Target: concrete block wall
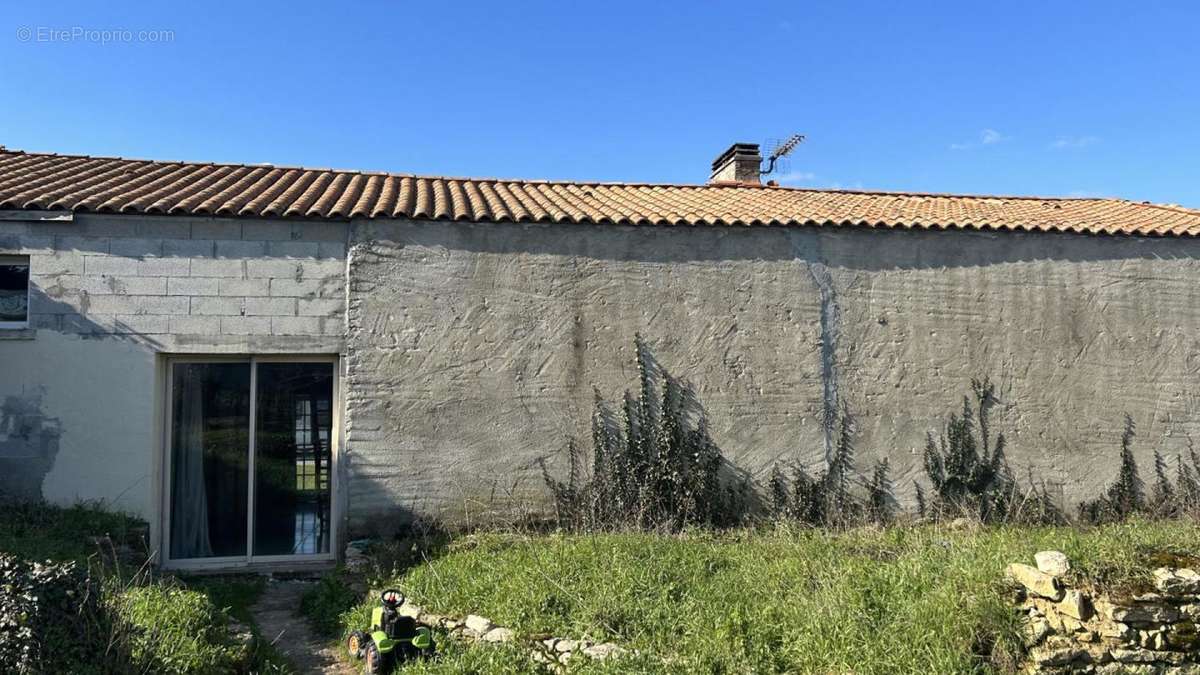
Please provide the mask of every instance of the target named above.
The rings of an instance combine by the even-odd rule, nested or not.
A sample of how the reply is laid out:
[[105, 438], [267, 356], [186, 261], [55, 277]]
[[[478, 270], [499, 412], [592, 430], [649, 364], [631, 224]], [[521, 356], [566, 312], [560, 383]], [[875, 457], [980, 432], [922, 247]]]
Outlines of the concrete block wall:
[[36, 433], [22, 434], [0, 433], [0, 488], [19, 486], [26, 497], [42, 497], [60, 503], [97, 499], [155, 521], [156, 467], [161, 447], [157, 424], [162, 414], [160, 354], [340, 354], [344, 349], [346, 223], [304, 222], [78, 213], [71, 222], [38, 220], [35, 213], [28, 220], [0, 220], [0, 255], [29, 255], [31, 266], [31, 331], [0, 331], [0, 405]]
[[345, 223], [303, 223], [81, 214], [72, 222], [7, 222], [0, 224], [0, 253], [30, 255], [33, 288], [31, 323], [34, 328], [75, 334], [137, 336], [166, 352], [176, 347], [185, 336], [228, 336], [234, 344], [247, 336], [318, 337], [340, 338], [344, 331]]

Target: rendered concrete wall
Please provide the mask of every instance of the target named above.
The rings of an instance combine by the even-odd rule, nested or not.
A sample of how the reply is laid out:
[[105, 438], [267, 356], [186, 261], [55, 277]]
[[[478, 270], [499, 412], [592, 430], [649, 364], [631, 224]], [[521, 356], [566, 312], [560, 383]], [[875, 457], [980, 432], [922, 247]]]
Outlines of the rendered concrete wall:
[[0, 408], [17, 422], [0, 426], [0, 491], [63, 503], [97, 499], [155, 522], [162, 409], [162, 354], [340, 354], [344, 332], [346, 224], [335, 223], [79, 214], [72, 222], [0, 221], [0, 253], [31, 256], [31, 331], [0, 331]]
[[911, 501], [926, 432], [937, 432], [949, 412], [959, 409], [972, 377], [988, 375], [1000, 385], [994, 427], [1009, 436], [1011, 462], [1022, 478], [1029, 469], [1070, 507], [1112, 479], [1123, 413], [1129, 412], [1139, 424], [1137, 451], [1145, 476], [1152, 476], [1151, 452], [1158, 447], [1171, 459], [1200, 433], [1200, 397], [1195, 392], [1200, 360], [1200, 243], [1178, 239], [1137, 239], [1038, 234], [749, 228], [638, 228], [607, 226], [356, 222], [350, 261], [347, 414], [351, 527], [365, 527], [369, 514], [430, 515], [462, 520], [545, 499], [536, 461], [545, 457], [562, 470], [562, 448], [570, 435], [586, 442], [593, 384], [611, 401], [636, 381], [631, 352], [634, 332], [642, 332], [662, 366], [692, 381], [710, 418], [714, 439], [731, 461], [760, 478], [775, 461], [798, 460], [817, 469], [827, 452], [824, 412], [846, 403], [857, 418], [859, 464], [890, 456], [898, 497]]
[[936, 431], [976, 375], [991, 375], [1002, 387], [996, 426], [1008, 433], [1015, 468], [1030, 467], [1070, 504], [1109, 481], [1123, 412], [1139, 422], [1138, 454], [1147, 477], [1153, 448], [1173, 458], [1197, 432], [1198, 243], [1177, 239], [1121, 239], [1058, 235], [897, 232], [819, 229], [637, 228], [606, 226], [355, 222], [346, 292], [346, 224], [83, 214], [70, 223], [0, 221], [0, 254], [29, 254], [32, 262], [35, 334], [0, 336], [0, 406], [23, 419], [17, 435], [0, 423], [0, 459], [24, 474], [7, 472], [0, 488], [61, 501], [100, 498], [147, 517], [155, 516], [162, 354], [345, 354], [350, 515], [359, 527], [370, 514], [428, 515], [461, 520], [545, 500], [537, 460], [561, 469], [566, 438], [586, 438], [593, 385], [612, 400], [633, 383], [632, 338], [641, 331], [662, 366], [692, 381], [709, 415], [715, 440], [733, 462], [760, 478], [773, 462], [796, 459], [816, 468], [827, 450], [821, 416], [844, 401], [857, 416], [860, 464], [891, 456], [899, 496], [911, 497], [925, 432]]

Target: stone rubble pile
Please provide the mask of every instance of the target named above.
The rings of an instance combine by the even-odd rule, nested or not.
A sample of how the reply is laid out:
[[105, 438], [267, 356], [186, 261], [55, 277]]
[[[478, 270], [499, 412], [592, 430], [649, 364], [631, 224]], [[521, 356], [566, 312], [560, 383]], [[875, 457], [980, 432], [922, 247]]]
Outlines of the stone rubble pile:
[[347, 570], [353, 573], [359, 573], [367, 571], [370, 567], [371, 563], [367, 550], [370, 544], [369, 540], [357, 540], [349, 543], [346, 547], [344, 553], [344, 565]]
[[1035, 555], [1036, 567], [1015, 562], [1007, 567], [1007, 576], [1020, 586], [1020, 609], [1027, 616], [1025, 640], [1029, 649], [1029, 673], [1113, 673], [1183, 675], [1200, 675], [1200, 636], [1197, 632], [1197, 623], [1200, 619], [1200, 574], [1193, 569], [1161, 567], [1153, 571], [1154, 591], [1127, 596], [1095, 595], [1068, 586], [1065, 577], [1071, 567], [1066, 555], [1056, 551], [1045, 551]]
[[[400, 607], [400, 613], [413, 618], [422, 624], [443, 629], [452, 636], [469, 640], [498, 643], [514, 642], [516, 635], [511, 629], [497, 625], [485, 617], [471, 614], [461, 620], [427, 612], [417, 605], [408, 603]], [[620, 657], [629, 651], [612, 642], [598, 643], [593, 641], [551, 637], [539, 640], [533, 646], [531, 657], [537, 662], [558, 667], [565, 665], [575, 658], [599, 660]]]

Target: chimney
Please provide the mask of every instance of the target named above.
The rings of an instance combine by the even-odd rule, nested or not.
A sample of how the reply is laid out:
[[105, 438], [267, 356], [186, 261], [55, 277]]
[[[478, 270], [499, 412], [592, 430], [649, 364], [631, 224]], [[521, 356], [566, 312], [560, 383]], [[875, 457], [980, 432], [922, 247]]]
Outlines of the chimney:
[[731, 184], [760, 185], [760, 169], [762, 160], [758, 144], [748, 143], [734, 143], [712, 163], [712, 173], [708, 184], [716, 184], [720, 183]]

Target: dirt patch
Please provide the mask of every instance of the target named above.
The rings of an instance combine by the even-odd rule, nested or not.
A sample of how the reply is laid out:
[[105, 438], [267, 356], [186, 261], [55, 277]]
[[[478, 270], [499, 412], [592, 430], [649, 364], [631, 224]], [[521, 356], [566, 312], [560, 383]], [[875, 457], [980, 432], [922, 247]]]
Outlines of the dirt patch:
[[281, 581], [271, 580], [251, 611], [263, 639], [274, 644], [275, 648], [286, 657], [299, 674], [348, 675], [357, 671], [341, 660], [339, 650], [314, 632], [299, 611], [301, 599], [305, 591], [313, 582], [293, 580]]

